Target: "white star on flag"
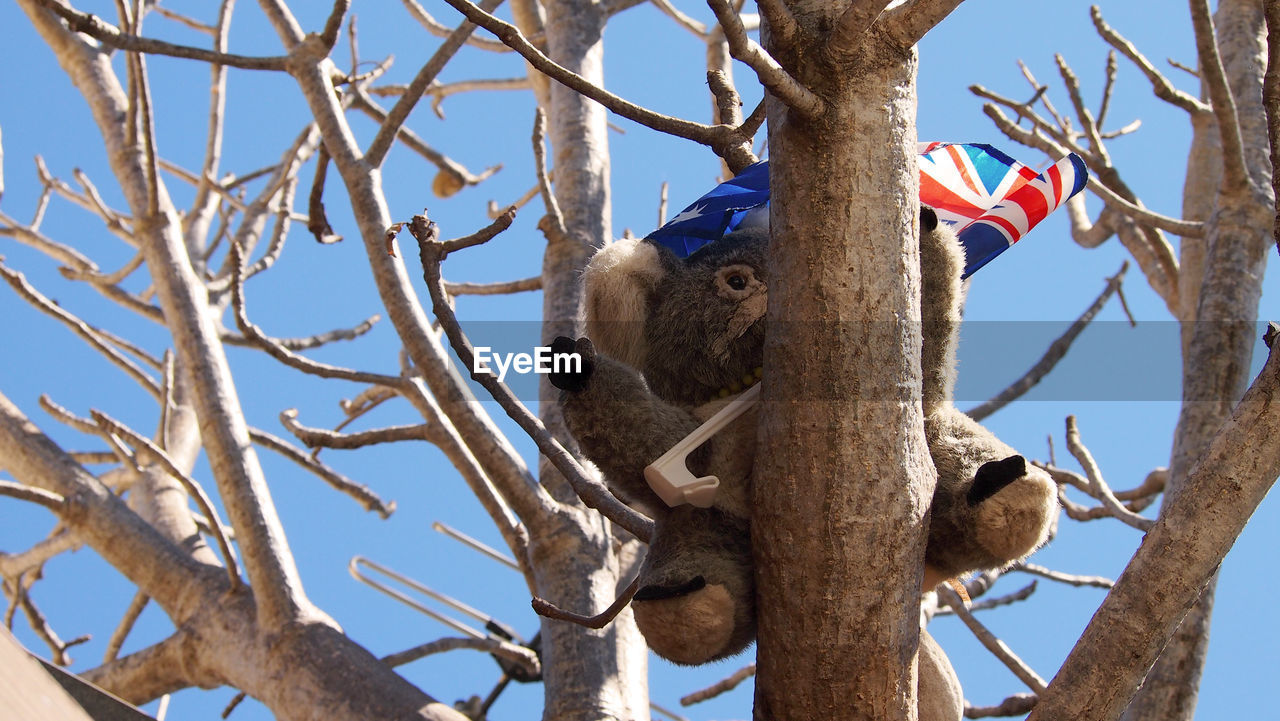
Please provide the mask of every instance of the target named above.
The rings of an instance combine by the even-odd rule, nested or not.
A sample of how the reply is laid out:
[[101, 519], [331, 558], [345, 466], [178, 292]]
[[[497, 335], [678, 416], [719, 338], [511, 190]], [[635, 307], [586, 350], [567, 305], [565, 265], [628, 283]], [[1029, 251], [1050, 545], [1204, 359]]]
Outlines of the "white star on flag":
[[671, 219], [668, 223], [675, 223], [693, 219], [698, 217], [703, 214], [701, 212], [706, 206], [704, 205], [696, 205], [687, 209]]

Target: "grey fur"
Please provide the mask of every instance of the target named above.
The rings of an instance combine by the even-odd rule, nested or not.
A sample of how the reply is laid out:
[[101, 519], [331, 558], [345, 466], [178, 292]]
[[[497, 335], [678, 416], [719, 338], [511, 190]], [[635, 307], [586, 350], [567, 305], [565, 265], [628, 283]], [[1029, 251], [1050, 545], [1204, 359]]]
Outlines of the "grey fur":
[[[749, 549], [751, 474], [755, 445], [755, 411], [744, 415], [690, 456], [690, 469], [701, 476], [713, 471], [722, 482], [713, 508], [666, 507], [643, 481], [643, 470], [723, 404], [704, 400], [750, 376], [762, 363], [768, 229], [750, 228], [732, 233], [680, 261], [663, 247], [638, 245], [636, 257], [652, 258], [639, 274], [635, 263], [617, 263], [625, 247], [607, 250], [609, 267], [628, 267], [627, 273], [587, 272], [588, 328], [602, 328], [601, 319], [591, 317], [619, 298], [632, 299], [646, 310], [631, 333], [598, 332], [609, 341], [597, 351], [582, 338], [577, 347], [595, 361], [587, 379], [551, 379], [565, 389], [564, 408], [568, 428], [618, 496], [655, 517], [655, 534], [640, 573], [643, 594], [634, 604], [640, 629], [657, 654], [681, 663], [703, 663], [740, 652], [755, 638], [754, 580]], [[926, 554], [932, 577], [947, 578], [973, 569], [1000, 566], [1027, 555], [1044, 541], [1056, 506], [1053, 483], [1039, 469], [1011, 462], [982, 467], [1017, 455], [987, 430], [955, 409], [951, 401], [962, 295], [960, 280], [964, 254], [952, 232], [940, 227], [932, 230], [924, 214], [926, 229], [921, 242], [923, 289], [923, 404], [928, 442], [939, 475]], [[639, 370], [613, 359], [642, 357]]]

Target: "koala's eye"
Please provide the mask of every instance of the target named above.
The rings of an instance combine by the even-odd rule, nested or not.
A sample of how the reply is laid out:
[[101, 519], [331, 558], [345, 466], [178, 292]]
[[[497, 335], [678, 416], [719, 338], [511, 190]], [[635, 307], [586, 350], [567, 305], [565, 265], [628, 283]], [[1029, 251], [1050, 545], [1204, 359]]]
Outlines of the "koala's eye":
[[734, 290], [743, 290], [747, 285], [747, 279], [740, 273], [734, 273], [729, 275], [728, 275], [725, 282], [728, 286]]
[[720, 267], [716, 272], [714, 282], [718, 294], [725, 299], [737, 302], [757, 290], [762, 289], [762, 285], [756, 277], [754, 271], [748, 264], [735, 263]]

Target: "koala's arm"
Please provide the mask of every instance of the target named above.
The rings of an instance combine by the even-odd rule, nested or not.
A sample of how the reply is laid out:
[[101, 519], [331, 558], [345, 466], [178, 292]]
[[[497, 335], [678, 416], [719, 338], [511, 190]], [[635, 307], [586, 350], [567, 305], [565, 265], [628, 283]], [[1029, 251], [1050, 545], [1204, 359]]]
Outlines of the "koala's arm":
[[[640, 374], [632, 368], [603, 354], [596, 354], [589, 377], [580, 390], [566, 391], [563, 397], [563, 411], [567, 427], [578, 442], [584, 454], [602, 471], [611, 490], [625, 500], [652, 506], [664, 504], [644, 481], [643, 470], [701, 424], [690, 412], [666, 402], [651, 393]], [[691, 471], [700, 472], [706, 447], [692, 453], [689, 459]]]
[[924, 415], [929, 416], [940, 407], [950, 405], [954, 390], [956, 357], [963, 300], [962, 276], [965, 262], [964, 251], [955, 233], [939, 222], [933, 210], [922, 206], [921, 214], [920, 262], [922, 285], [922, 398]]

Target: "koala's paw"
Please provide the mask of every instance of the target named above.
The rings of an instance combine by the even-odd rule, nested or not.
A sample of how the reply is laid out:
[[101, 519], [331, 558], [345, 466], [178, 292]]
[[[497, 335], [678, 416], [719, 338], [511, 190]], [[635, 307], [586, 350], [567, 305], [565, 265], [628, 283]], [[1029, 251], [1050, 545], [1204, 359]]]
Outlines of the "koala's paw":
[[651, 649], [664, 658], [678, 664], [697, 665], [729, 655], [741, 649], [732, 648], [735, 629], [735, 602], [725, 585], [707, 583], [699, 576], [686, 583], [666, 586], [647, 586], [636, 592], [632, 606], [636, 622]]
[[1046, 472], [1028, 464], [1022, 456], [1016, 455], [998, 461], [988, 462], [980, 467], [965, 498], [974, 510], [978, 542], [992, 556], [1010, 561], [1025, 557], [1045, 542], [1055, 519], [1057, 505], [1056, 486]]
[[579, 392], [585, 389], [594, 370], [595, 362], [595, 350], [590, 340], [585, 337], [575, 340], [561, 335], [553, 341], [551, 347], [553, 358], [566, 354], [575, 354], [580, 360], [580, 368], [574, 368], [575, 363], [553, 363], [553, 371], [548, 376], [549, 382], [556, 388], [570, 392]]

